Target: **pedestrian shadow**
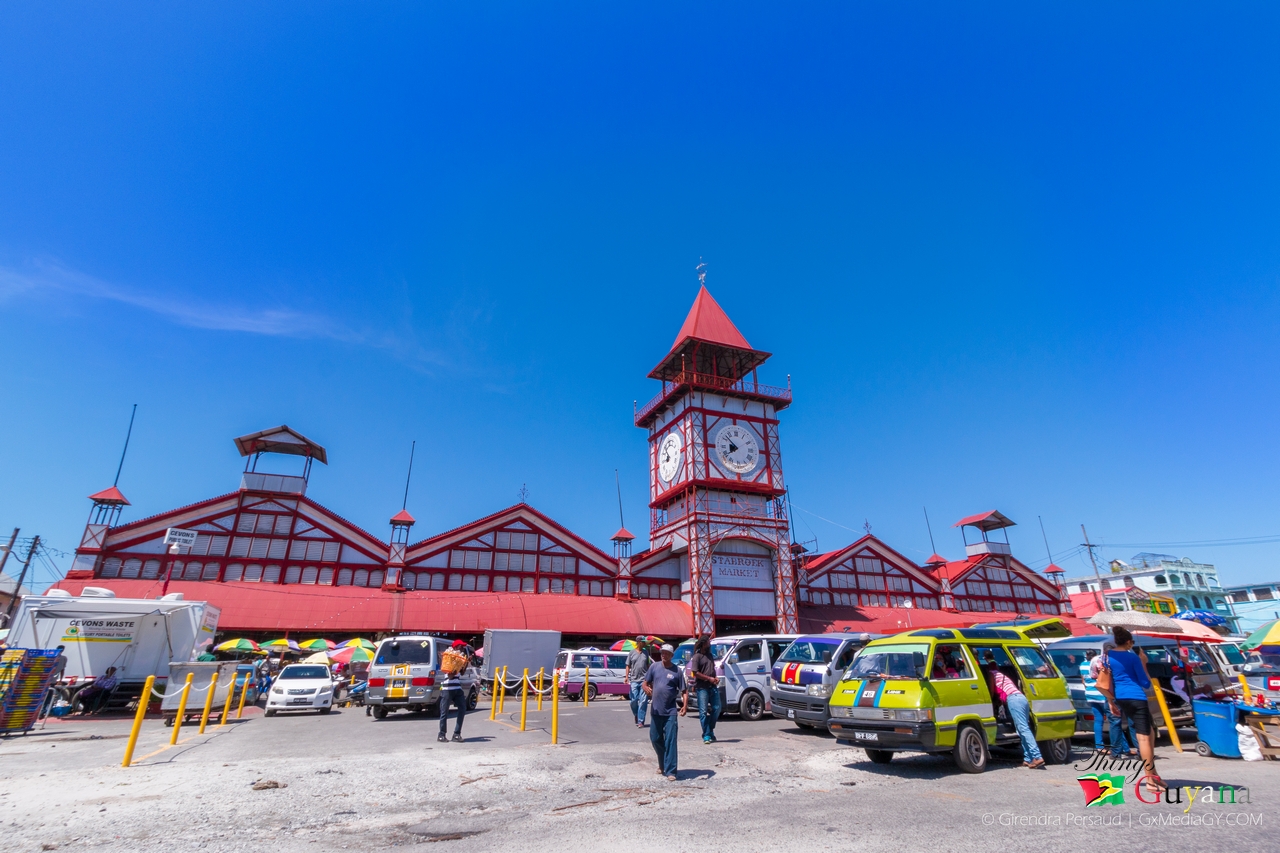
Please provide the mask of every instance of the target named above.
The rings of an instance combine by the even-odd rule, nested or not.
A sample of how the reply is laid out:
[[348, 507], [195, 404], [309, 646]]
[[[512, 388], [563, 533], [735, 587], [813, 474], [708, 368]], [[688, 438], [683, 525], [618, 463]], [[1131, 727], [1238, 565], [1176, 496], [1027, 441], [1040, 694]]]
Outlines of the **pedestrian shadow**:
[[743, 741], [739, 738], [733, 738], [729, 739], [717, 738], [712, 745], [727, 744], [737, 744]]
[[681, 781], [692, 780], [708, 780], [712, 778], [716, 775], [715, 771], [711, 769], [687, 769], [677, 772], [677, 779]]

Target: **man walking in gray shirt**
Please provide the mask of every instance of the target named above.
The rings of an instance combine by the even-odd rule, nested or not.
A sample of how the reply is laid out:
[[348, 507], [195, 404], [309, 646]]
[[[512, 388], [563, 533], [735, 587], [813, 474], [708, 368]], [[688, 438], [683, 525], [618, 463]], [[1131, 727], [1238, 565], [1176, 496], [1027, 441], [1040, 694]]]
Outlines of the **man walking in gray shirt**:
[[637, 728], [644, 728], [649, 699], [643, 688], [644, 677], [650, 666], [651, 660], [645, 638], [638, 635], [635, 639], [635, 647], [627, 657], [626, 674], [628, 679], [630, 704]]
[[[685, 681], [681, 669], [672, 662], [674, 648], [668, 644], [661, 647], [661, 661], [652, 664], [644, 676], [643, 687], [652, 700], [650, 732], [651, 741], [659, 762], [659, 773], [671, 781], [677, 781], [677, 761], [678, 715], [685, 715], [687, 708], [687, 701]], [[677, 710], [677, 699], [682, 697], [686, 699]]]

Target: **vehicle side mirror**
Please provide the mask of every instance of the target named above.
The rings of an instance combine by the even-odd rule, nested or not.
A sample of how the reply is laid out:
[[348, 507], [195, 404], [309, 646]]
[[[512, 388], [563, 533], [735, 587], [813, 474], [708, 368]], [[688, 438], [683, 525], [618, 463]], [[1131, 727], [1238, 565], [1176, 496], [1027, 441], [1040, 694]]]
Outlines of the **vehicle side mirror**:
[[735, 653], [729, 656], [729, 663], [735, 664], [739, 663], [739, 655]]

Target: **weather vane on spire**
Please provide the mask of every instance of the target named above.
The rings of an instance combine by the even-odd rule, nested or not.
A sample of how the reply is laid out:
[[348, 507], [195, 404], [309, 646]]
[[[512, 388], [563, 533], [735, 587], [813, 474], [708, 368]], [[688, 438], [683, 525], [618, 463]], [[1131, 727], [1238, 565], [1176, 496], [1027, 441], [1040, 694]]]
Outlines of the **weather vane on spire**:
[[696, 268], [700, 285], [705, 287], [705, 281], [707, 273], [707, 266], [700, 255], [699, 262]]

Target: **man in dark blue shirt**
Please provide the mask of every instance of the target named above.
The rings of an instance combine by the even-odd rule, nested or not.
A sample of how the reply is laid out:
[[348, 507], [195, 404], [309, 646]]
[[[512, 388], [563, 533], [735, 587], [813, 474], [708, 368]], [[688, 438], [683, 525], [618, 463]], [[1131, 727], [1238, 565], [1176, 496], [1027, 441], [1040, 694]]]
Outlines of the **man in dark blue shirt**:
[[[659, 762], [659, 773], [671, 781], [677, 780], [677, 759], [678, 715], [683, 716], [687, 710], [686, 686], [683, 674], [679, 667], [672, 663], [673, 647], [667, 643], [661, 647], [661, 661], [652, 665], [644, 675], [643, 688], [652, 701], [650, 713], [650, 738]], [[683, 699], [677, 709], [677, 699]]]

